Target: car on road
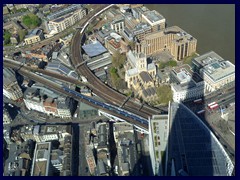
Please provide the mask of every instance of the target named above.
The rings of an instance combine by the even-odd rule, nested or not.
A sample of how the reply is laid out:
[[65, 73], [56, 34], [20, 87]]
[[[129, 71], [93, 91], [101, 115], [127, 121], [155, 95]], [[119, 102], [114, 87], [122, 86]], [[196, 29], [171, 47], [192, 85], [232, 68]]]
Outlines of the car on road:
[[8, 106], [13, 107], [11, 108], [15, 107], [13, 105], [9, 103]]

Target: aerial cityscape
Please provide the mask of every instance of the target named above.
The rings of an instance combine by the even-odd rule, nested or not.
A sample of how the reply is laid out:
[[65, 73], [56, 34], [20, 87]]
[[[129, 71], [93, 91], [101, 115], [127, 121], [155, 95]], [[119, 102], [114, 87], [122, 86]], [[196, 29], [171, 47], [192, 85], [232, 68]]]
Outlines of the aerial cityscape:
[[[198, 44], [201, 40], [177, 24], [171, 25], [163, 13], [151, 5], [135, 4], [3, 4], [3, 176], [235, 176], [235, 59], [227, 58], [214, 51], [214, 47], [204, 52], [198, 50]], [[214, 46], [222, 46], [215, 42]]]

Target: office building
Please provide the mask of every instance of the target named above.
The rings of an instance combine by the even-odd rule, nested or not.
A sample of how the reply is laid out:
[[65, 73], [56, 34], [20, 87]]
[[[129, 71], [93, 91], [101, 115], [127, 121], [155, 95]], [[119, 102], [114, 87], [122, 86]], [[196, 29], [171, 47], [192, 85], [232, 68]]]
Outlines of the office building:
[[152, 11], [148, 11], [143, 13], [142, 16], [142, 22], [146, 22], [147, 23], [151, 26], [152, 32], [160, 31], [164, 29], [165, 29], [166, 24], [165, 26], [166, 19], [161, 15], [161, 14], [154, 10]]
[[141, 52], [147, 54], [145, 55], [150, 55], [164, 51], [169, 51], [170, 54], [177, 60], [182, 60], [182, 59], [191, 55], [196, 52], [196, 50], [197, 40], [177, 26], [172, 26], [160, 31], [156, 32], [146, 35], [145, 40], [141, 41], [140, 43], [136, 43], [136, 47], [135, 48], [137, 52]]
[[195, 99], [202, 97], [204, 94], [204, 82], [202, 78], [196, 73], [192, 71], [189, 65], [183, 65], [175, 68], [171, 71], [170, 76], [171, 89], [173, 93], [173, 100], [174, 102], [178, 102], [186, 100]]
[[82, 9], [79, 9], [66, 15], [60, 17], [49, 21], [48, 24], [49, 29], [50, 31], [54, 31], [56, 33], [62, 32], [64, 30], [75, 24], [75, 23], [79, 21], [85, 16], [86, 16], [86, 9], [80, 8]]
[[124, 30], [125, 23], [124, 22], [124, 17], [121, 15], [118, 16], [114, 18], [114, 19], [110, 24], [111, 30], [112, 28], [115, 32], [119, 33]]
[[[69, 6], [53, 13], [49, 14], [47, 17], [48, 20], [52, 20], [64, 15], [68, 14], [69, 13], [77, 10], [82, 8], [82, 4], [73, 4]], [[48, 9], [47, 11], [49, 11]]]
[[135, 138], [134, 132], [133, 125], [130, 124], [126, 122], [118, 122], [113, 124], [114, 132], [114, 139], [116, 143], [117, 147], [117, 149], [118, 155], [117, 153], [119, 168], [117, 168], [117, 173], [121, 176], [134, 176], [138, 175], [137, 168], [137, 154]]
[[204, 81], [205, 87], [205, 91], [211, 92], [221, 88], [222, 87], [227, 84], [235, 81], [235, 65], [234, 65], [229, 61], [225, 60], [214, 52], [210, 50], [210, 52], [204, 54], [200, 56], [193, 59], [194, 70], [195, 69], [200, 74]]
[[24, 41], [26, 45], [32, 44], [38, 42], [42, 41], [44, 38], [43, 31], [41, 29], [37, 29], [37, 28], [33, 30], [26, 36], [25, 37]]

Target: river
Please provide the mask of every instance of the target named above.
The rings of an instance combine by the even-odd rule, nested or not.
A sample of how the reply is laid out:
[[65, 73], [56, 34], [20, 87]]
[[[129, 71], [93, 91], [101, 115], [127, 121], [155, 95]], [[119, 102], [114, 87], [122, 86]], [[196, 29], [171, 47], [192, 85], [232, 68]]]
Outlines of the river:
[[212, 50], [218, 54], [225, 59], [230, 61], [235, 64], [235, 5], [227, 4], [178, 4], [148, 4], [144, 5], [151, 10], [156, 10], [166, 18], [167, 26], [171, 26], [176, 25], [178, 26], [193, 36], [198, 40], [197, 47], [197, 51], [200, 55]]

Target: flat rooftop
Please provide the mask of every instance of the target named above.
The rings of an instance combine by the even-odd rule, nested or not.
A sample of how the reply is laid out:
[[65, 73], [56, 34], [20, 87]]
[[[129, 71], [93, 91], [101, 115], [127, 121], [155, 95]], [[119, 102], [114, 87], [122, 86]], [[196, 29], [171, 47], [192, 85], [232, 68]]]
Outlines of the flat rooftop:
[[83, 49], [89, 57], [93, 57], [101, 54], [108, 51], [107, 50], [99, 41], [97, 41], [91, 44], [89, 44], [82, 46]]
[[225, 77], [235, 74], [235, 65], [228, 61], [224, 61], [218, 62], [220, 61], [216, 61], [203, 67], [202, 71], [206, 74], [215, 82]]
[[50, 155], [51, 147], [51, 142], [45, 142], [43, 143], [37, 143], [35, 148], [34, 155], [33, 163], [32, 168], [31, 176], [48, 176]]
[[163, 20], [165, 20], [165, 19], [161, 14], [154, 10], [152, 11], [148, 11], [144, 13], [144, 15], [147, 19], [153, 23]]
[[202, 67], [207, 65], [215, 61], [223, 61], [224, 59], [216, 53], [213, 51], [209, 51], [211, 52], [208, 52], [200, 56], [194, 58], [193, 61], [194, 62], [201, 66]]

